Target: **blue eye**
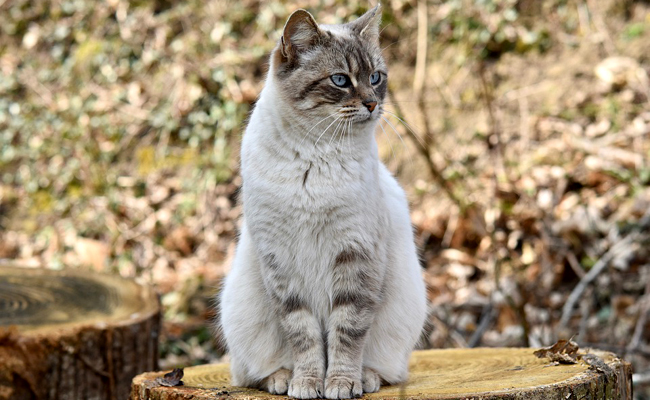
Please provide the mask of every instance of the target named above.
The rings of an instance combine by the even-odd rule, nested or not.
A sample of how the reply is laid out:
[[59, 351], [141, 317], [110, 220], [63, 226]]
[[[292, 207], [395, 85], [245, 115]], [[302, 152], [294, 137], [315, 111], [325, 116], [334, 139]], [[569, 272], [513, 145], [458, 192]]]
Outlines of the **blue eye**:
[[333, 82], [336, 86], [343, 87], [349, 87], [351, 84], [349, 77], [343, 74], [335, 74], [331, 76], [332, 83]]
[[370, 83], [373, 85], [379, 84], [381, 75], [379, 75], [381, 74], [377, 71], [370, 76]]

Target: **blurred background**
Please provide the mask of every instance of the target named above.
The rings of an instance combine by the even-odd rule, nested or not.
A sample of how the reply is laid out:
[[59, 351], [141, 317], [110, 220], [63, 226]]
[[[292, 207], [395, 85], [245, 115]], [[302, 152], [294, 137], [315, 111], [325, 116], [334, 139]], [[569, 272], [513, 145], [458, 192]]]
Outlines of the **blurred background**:
[[[634, 364], [637, 399], [650, 399], [650, 18], [650, 2], [634, 0], [384, 0], [382, 46], [390, 71], [389, 106], [377, 134], [382, 157], [407, 190], [430, 301], [430, 317], [421, 347], [544, 346], [571, 337], [583, 347], [592, 346], [615, 352]], [[247, 115], [263, 85], [268, 57], [290, 12], [300, 7], [310, 10], [320, 23], [340, 23], [354, 19], [373, 5], [366, 1], [150, 0], [0, 0], [0, 260], [30, 267], [76, 268], [135, 277], [158, 288], [165, 310], [162, 368], [227, 360], [210, 330], [219, 283], [228, 271], [238, 228], [238, 150]]]

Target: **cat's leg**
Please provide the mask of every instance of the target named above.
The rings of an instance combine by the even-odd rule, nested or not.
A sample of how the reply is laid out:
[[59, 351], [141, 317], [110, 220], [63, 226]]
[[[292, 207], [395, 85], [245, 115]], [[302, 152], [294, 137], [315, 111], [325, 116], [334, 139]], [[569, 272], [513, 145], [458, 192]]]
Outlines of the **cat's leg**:
[[282, 320], [293, 355], [293, 375], [288, 388], [288, 395], [300, 399], [309, 399], [322, 397], [324, 384], [323, 379], [325, 369], [324, 346], [319, 324], [314, 316], [305, 308], [289, 310]]
[[414, 243], [407, 202], [405, 194], [383, 164], [380, 164], [379, 173], [390, 220], [390, 231], [386, 233], [389, 238], [387, 249], [387, 264], [381, 303], [377, 310], [365, 344], [363, 359], [363, 366], [377, 372], [383, 381], [392, 384], [403, 382], [408, 378], [408, 366], [410, 355], [420, 337], [426, 316], [426, 293], [422, 273]]
[[287, 394], [292, 397], [303, 399], [323, 397], [323, 380], [325, 373], [325, 359], [323, 338], [320, 325], [307, 303], [303, 298], [304, 294], [291, 286], [293, 266], [285, 265], [272, 254], [266, 254], [263, 258], [262, 263], [263, 277], [266, 290], [272, 299], [278, 314], [280, 323], [286, 339], [287, 349], [292, 354], [293, 374], [289, 384]]
[[221, 327], [231, 359], [231, 377], [233, 385], [240, 386], [269, 388], [265, 383], [272, 383], [277, 394], [282, 394], [282, 378], [288, 376], [284, 371], [293, 369], [290, 351], [286, 346], [283, 333], [278, 320], [278, 316], [265, 290], [260, 272], [260, 264], [245, 228], [243, 227], [231, 271], [226, 278], [220, 300], [220, 317]]
[[365, 345], [363, 359], [363, 366], [377, 372], [383, 381], [393, 384], [405, 381], [408, 376], [408, 366], [410, 355], [420, 337], [426, 316], [426, 301], [425, 288], [421, 275], [421, 271], [412, 242], [404, 240], [402, 248], [392, 248], [389, 252], [389, 263], [382, 292], [382, 302], [378, 308]]
[[328, 365], [325, 386], [325, 396], [329, 399], [341, 399], [361, 396], [363, 391], [362, 355], [366, 336], [372, 323], [374, 311], [378, 303], [381, 287], [381, 278], [370, 257], [369, 253], [355, 249], [350, 249], [338, 255], [333, 268], [332, 309], [328, 323], [327, 349], [328, 359]]

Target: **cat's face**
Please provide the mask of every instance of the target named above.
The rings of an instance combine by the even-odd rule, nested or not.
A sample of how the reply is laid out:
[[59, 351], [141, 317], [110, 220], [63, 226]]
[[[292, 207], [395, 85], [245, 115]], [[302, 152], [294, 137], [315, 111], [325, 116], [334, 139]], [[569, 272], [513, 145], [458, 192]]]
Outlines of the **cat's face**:
[[387, 70], [379, 45], [379, 23], [380, 11], [379, 5], [353, 22], [341, 25], [317, 25], [311, 15], [302, 9], [293, 13], [287, 22], [280, 42], [274, 51], [272, 62], [277, 86], [283, 97], [295, 111], [309, 117], [339, 117], [343, 120], [355, 123], [365, 123], [379, 118], [387, 89]]

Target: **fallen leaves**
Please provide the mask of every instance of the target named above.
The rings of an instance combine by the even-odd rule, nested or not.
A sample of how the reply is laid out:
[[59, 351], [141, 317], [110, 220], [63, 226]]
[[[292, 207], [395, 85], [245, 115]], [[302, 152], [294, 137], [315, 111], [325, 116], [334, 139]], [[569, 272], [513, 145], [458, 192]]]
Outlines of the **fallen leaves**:
[[552, 363], [561, 364], [576, 364], [581, 360], [585, 362], [590, 367], [588, 369], [601, 373], [612, 375], [613, 371], [602, 358], [595, 354], [587, 352], [588, 353], [579, 353], [580, 348], [576, 341], [561, 339], [551, 346], [534, 351], [533, 354], [539, 358], [548, 358]]
[[563, 364], [573, 364], [577, 363], [577, 353], [579, 349], [578, 344], [570, 340], [566, 340], [562, 339], [557, 341], [554, 345], [535, 351], [533, 354], [539, 358], [547, 358], [553, 362], [557, 362]]
[[590, 366], [590, 369], [598, 372], [603, 373], [610, 375], [613, 374], [612, 368], [607, 365], [602, 358], [594, 354], [587, 353], [581, 356], [582, 360]]
[[181, 368], [174, 368], [171, 372], [167, 373], [162, 377], [156, 378], [155, 383], [159, 384], [159, 385], [168, 387], [179, 386], [183, 385], [182, 379], [184, 375], [184, 370]]

